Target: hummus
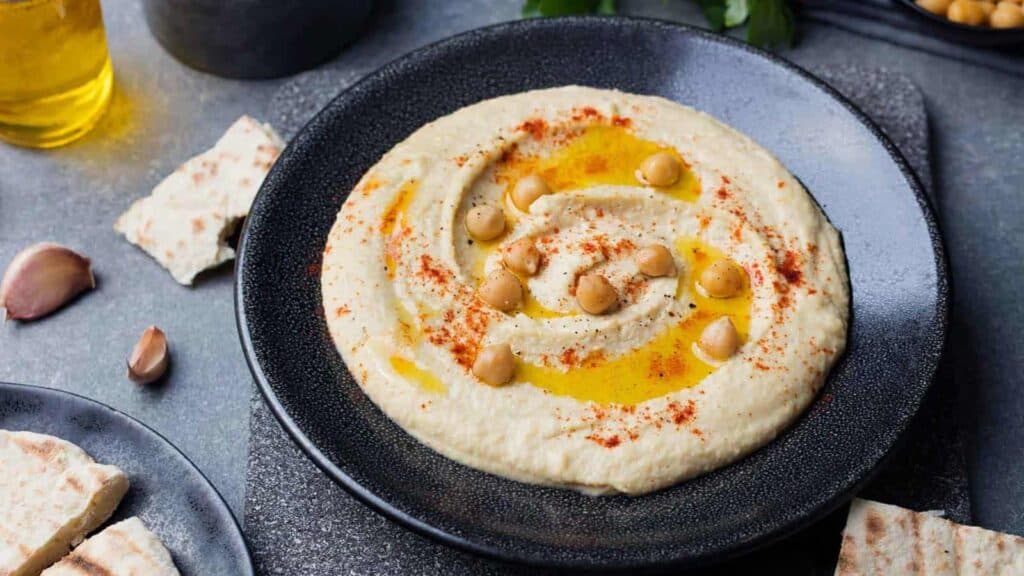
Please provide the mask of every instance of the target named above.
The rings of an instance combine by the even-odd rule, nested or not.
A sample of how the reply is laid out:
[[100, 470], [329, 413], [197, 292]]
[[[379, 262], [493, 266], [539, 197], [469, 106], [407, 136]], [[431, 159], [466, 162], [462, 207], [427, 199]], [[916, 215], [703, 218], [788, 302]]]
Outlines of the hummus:
[[[428, 446], [464, 464], [518, 480], [597, 493], [646, 493], [724, 465], [769, 442], [808, 406], [845, 344], [850, 294], [839, 236], [801, 185], [774, 157], [748, 138], [707, 115], [664, 99], [581, 87], [562, 87], [482, 101], [424, 126], [387, 153], [349, 193], [322, 253], [322, 294], [328, 329], [346, 364], [364, 391], [391, 419]], [[497, 273], [521, 281], [520, 297], [504, 312], [481, 295], [480, 284]], [[498, 237], [485, 242], [467, 232], [467, 215], [481, 205], [505, 216]], [[581, 277], [595, 274], [605, 279], [586, 287], [612, 291], [614, 305], [591, 314], [582, 306]], [[726, 297], [714, 297], [704, 273], [720, 259], [735, 267], [735, 287]], [[536, 248], [537, 266], [514, 276], [505, 272], [512, 244], [525, 238]], [[486, 383], [477, 361], [483, 349], [508, 346], [513, 354], [487, 354], [508, 364], [505, 381]], [[641, 273], [641, 252], [653, 245], [673, 260], [653, 274]], [[525, 178], [537, 179], [547, 190], [523, 209], [513, 190]], [[726, 328], [732, 340], [724, 355], [709, 354], [702, 338]], [[672, 168], [648, 175], [646, 161], [656, 154]]]

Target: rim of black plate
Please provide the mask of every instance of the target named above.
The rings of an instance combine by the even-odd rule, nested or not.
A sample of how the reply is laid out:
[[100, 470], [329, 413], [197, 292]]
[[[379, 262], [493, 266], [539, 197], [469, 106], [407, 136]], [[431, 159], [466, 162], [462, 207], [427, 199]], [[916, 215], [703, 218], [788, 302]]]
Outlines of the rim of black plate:
[[130, 415], [100, 401], [69, 391], [43, 386], [0, 381], [0, 392], [4, 388], [20, 389], [57, 396], [73, 397], [76, 401], [84, 402], [111, 414], [116, 418], [127, 421], [130, 425], [134, 426], [151, 435], [166, 447], [170, 449], [184, 465], [196, 473], [205, 483], [215, 497], [214, 502], [231, 521], [241, 541], [243, 550], [245, 555], [244, 560], [249, 575], [255, 575], [255, 569], [246, 535], [237, 519], [221, 493], [198, 466], [174, 444], [158, 431]]
[[[735, 39], [689, 25], [659, 19], [621, 16], [571, 16], [510, 21], [478, 28], [439, 40], [396, 58], [340, 92], [303, 127], [280, 155], [287, 156], [295, 145], [310, 138], [310, 126], [318, 124], [320, 117], [331, 113], [336, 102], [345, 98], [349, 92], [398, 70], [405, 61], [424, 59], [453, 41], [513, 32], [521, 29], [536, 28], [556, 29], [568, 25], [653, 27], [691, 35], [749, 53], [802, 79], [838, 102], [864, 126], [884, 148], [895, 163], [916, 198], [926, 225], [935, 257], [937, 330], [940, 334], [931, 353], [937, 359], [928, 370], [926, 385], [917, 387], [913, 413], [891, 429], [885, 443], [871, 461], [867, 461], [840, 489], [820, 500], [795, 506], [787, 516], [774, 523], [775, 527], [756, 538], [736, 541], [697, 557], [679, 556], [655, 562], [620, 562], [552, 561], [526, 554], [514, 553], [456, 536], [398, 509], [350, 477], [313, 444], [287, 412], [257, 361], [244, 306], [244, 284], [241, 280], [248, 253], [249, 221], [244, 222], [235, 269], [235, 302], [236, 322], [246, 361], [266, 403], [291, 438], [323, 472], [359, 500], [385, 517], [419, 534], [449, 546], [496, 560], [540, 567], [617, 571], [623, 570], [668, 568], [682, 564], [705, 565], [737, 557], [782, 539], [832, 512], [848, 500], [854, 490], [864, 485], [910, 424], [933, 381], [947, 340], [950, 292], [947, 257], [933, 208], [918, 178], [900, 151], [872, 120], [832, 87], [788, 60]], [[263, 185], [253, 202], [254, 207], [272, 191]]]

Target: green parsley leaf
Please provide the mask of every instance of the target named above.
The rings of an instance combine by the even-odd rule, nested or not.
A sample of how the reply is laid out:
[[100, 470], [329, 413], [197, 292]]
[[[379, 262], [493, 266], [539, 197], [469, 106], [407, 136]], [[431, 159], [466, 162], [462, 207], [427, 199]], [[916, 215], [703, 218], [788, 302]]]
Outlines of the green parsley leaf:
[[698, 5], [706, 20], [710, 29], [716, 32], [722, 31], [725, 27], [725, 16], [728, 8], [727, 4], [727, 0], [697, 0]]
[[[711, 29], [716, 32], [747, 24], [746, 41], [760, 47], [792, 46], [795, 30], [794, 15], [788, 0], [695, 0]], [[525, 0], [522, 9], [522, 17], [559, 16], [585, 14], [599, 14], [608, 15], [616, 13], [616, 0]]]
[[727, 7], [724, 16], [724, 27], [729, 28], [741, 25], [749, 17], [749, 5], [748, 0], [726, 0]]
[[541, 16], [540, 9], [540, 0], [527, 0], [524, 4], [521, 13], [524, 18], [538, 17]]
[[615, 14], [615, 0], [527, 0], [524, 4], [522, 11], [524, 17], [575, 15], [592, 13], [603, 14]]
[[791, 46], [795, 32], [794, 15], [786, 0], [747, 0], [749, 4], [749, 18], [747, 30], [747, 40], [750, 44], [762, 47]]
[[595, 10], [596, 14], [607, 15], [612, 15], [616, 13], [616, 0], [600, 0]]

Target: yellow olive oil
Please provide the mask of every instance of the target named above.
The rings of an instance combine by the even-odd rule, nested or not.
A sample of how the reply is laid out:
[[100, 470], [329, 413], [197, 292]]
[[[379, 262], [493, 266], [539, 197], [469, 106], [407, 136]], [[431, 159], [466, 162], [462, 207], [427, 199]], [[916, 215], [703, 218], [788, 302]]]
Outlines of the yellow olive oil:
[[618, 185], [637, 186], [636, 168], [646, 157], [659, 152], [669, 152], [685, 166], [681, 176], [676, 183], [659, 191], [681, 200], [692, 202], [699, 198], [701, 187], [698, 178], [690, 171], [677, 151], [654, 142], [641, 139], [624, 128], [616, 126], [593, 125], [586, 127], [580, 135], [545, 157], [516, 156], [498, 166], [497, 179], [508, 184], [506, 193], [512, 189], [519, 178], [533, 173], [540, 174], [553, 191], [576, 190], [599, 185]]
[[526, 382], [555, 394], [603, 404], [633, 405], [696, 385], [717, 369], [702, 361], [693, 353], [692, 348], [706, 326], [718, 318], [726, 316], [732, 320], [743, 340], [748, 337], [752, 296], [749, 284], [745, 284], [741, 295], [728, 299], [717, 299], [701, 296], [696, 289], [696, 280], [711, 262], [723, 256], [718, 250], [695, 239], [679, 239], [677, 250], [687, 264], [680, 276], [678, 294], [688, 293], [695, 307], [691, 315], [666, 329], [646, 344], [617, 358], [585, 358], [572, 368], [538, 365], [519, 361], [516, 381]]
[[108, 52], [99, 0], [0, 0], [0, 139], [23, 146], [46, 148], [59, 146], [75, 140], [90, 130], [106, 110], [111, 96], [113, 74]]
[[447, 392], [447, 388], [441, 380], [432, 374], [424, 370], [411, 361], [398, 356], [391, 356], [390, 363], [395, 372], [407, 380], [417, 383], [423, 389], [429, 392], [443, 395]]

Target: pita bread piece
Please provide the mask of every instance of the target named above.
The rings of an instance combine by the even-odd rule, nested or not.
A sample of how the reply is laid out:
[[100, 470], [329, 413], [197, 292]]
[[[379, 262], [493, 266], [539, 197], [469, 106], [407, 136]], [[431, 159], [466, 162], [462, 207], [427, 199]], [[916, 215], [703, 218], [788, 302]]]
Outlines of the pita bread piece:
[[116, 222], [113, 228], [157, 260], [182, 285], [191, 285], [196, 275], [233, 258], [235, 253], [225, 242], [246, 215], [261, 184], [285, 144], [269, 125], [260, 123], [247, 116], [242, 116], [230, 127], [213, 148], [187, 161], [157, 185], [150, 196], [137, 200]]
[[93, 576], [97, 575], [114, 576], [180, 576], [169, 553], [157, 536], [148, 529], [136, 516], [110, 526], [98, 534], [88, 539], [62, 560], [43, 572], [43, 576]]
[[959, 576], [1015, 576], [1024, 575], [1024, 538], [975, 527], [957, 525], [955, 539], [957, 554], [957, 568]]
[[129, 488], [128, 477], [117, 467], [97, 464], [77, 446], [55, 437], [27, 432], [11, 432], [0, 429], [0, 576], [34, 576], [63, 556], [89, 533], [108, 519]]
[[959, 525], [932, 514], [915, 512], [895, 506], [856, 498], [851, 505], [835, 575], [841, 576], [912, 575], [926, 576], [1009, 575], [1024, 574], [1024, 539], [974, 527]]

